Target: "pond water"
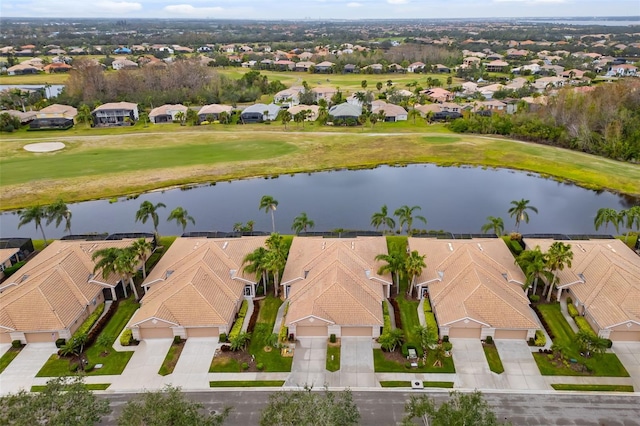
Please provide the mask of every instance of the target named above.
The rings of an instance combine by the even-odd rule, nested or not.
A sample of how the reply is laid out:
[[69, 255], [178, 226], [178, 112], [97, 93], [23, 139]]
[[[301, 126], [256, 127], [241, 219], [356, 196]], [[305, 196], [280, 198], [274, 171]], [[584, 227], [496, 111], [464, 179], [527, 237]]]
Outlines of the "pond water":
[[44, 90], [45, 97], [48, 99], [56, 97], [61, 93], [65, 86], [63, 85], [30, 85], [0, 85], [0, 91], [15, 89], [28, 90]]
[[[514, 221], [507, 213], [511, 200], [527, 198], [540, 214], [530, 213], [530, 223], [521, 224], [520, 233], [596, 234], [593, 223], [597, 209], [604, 207], [622, 209], [640, 203], [638, 199], [607, 192], [597, 192], [523, 172], [465, 167], [442, 167], [421, 164], [404, 167], [385, 166], [368, 170], [323, 172], [308, 174], [286, 175], [271, 179], [258, 178], [193, 187], [187, 190], [175, 189], [146, 193], [134, 199], [120, 199], [116, 202], [101, 200], [71, 204], [73, 233], [116, 232], [152, 232], [152, 224], [135, 223], [135, 214], [142, 201], [163, 202], [168, 208], [159, 210], [160, 220], [159, 232], [163, 235], [181, 234], [181, 228], [166, 219], [171, 209], [182, 205], [195, 219], [196, 225], [187, 225], [187, 231], [231, 231], [235, 223], [253, 220], [257, 231], [271, 231], [270, 215], [258, 210], [260, 198], [267, 193], [280, 202], [275, 213], [277, 232], [289, 233], [294, 218], [303, 211], [315, 222], [315, 231], [329, 231], [337, 228], [371, 230], [370, 217], [384, 204], [388, 205], [390, 213], [402, 205], [418, 205], [423, 209], [416, 213], [427, 217], [427, 226], [414, 220], [414, 228], [462, 233], [478, 233], [489, 215], [503, 217], [506, 232], [514, 230]], [[17, 230], [19, 218], [14, 211], [0, 215], [0, 231], [3, 237], [22, 236], [42, 238], [32, 222]], [[48, 239], [62, 237], [64, 225], [57, 229], [52, 225], [44, 228]], [[601, 228], [599, 233], [615, 232]]]

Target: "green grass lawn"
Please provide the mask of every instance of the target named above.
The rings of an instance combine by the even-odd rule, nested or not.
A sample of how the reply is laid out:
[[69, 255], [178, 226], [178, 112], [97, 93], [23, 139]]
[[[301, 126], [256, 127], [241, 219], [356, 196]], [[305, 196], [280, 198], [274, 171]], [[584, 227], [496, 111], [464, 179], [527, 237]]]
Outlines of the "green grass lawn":
[[[100, 356], [105, 349], [94, 344], [84, 352], [90, 364], [103, 364], [102, 368], [91, 371], [85, 374], [92, 376], [95, 375], [116, 375], [121, 374], [133, 354], [133, 351], [118, 352], [110, 346], [108, 355]], [[110, 337], [113, 344], [133, 314], [138, 309], [139, 305], [131, 296], [127, 299], [121, 300], [115, 313], [106, 325], [101, 333]], [[53, 354], [38, 373], [36, 377], [46, 377], [67, 376], [75, 374], [70, 371], [70, 363], [68, 358], [58, 358], [58, 354]]]
[[416, 327], [420, 326], [417, 310], [419, 302], [414, 300], [406, 300], [403, 294], [402, 294], [396, 298], [399, 307], [405, 338], [405, 342], [416, 344], [418, 343], [418, 338], [415, 332]]
[[[84, 384], [84, 387], [88, 390], [96, 391], [97, 390], [105, 390], [109, 388], [110, 384], [106, 383], [104, 384]], [[30, 389], [31, 392], [41, 392], [45, 390], [47, 386], [43, 385], [33, 385]]]
[[5, 353], [0, 358], [0, 375], [17, 356], [20, 353], [21, 349], [14, 348], [12, 347]]
[[[423, 386], [433, 388], [454, 388], [454, 382], [436, 381], [423, 381]], [[381, 381], [380, 383], [381, 387], [394, 387], [411, 388], [411, 381]]]
[[374, 368], [375, 372], [400, 372], [407, 373], [405, 372], [420, 373], [455, 373], [455, 369], [452, 356], [445, 358], [442, 367], [435, 367], [433, 366], [435, 359], [432, 352], [428, 355], [426, 365], [421, 368], [407, 368], [404, 363], [398, 363], [386, 360], [381, 349], [374, 349]]
[[499, 355], [497, 348], [493, 345], [483, 345], [483, 349], [489, 366], [491, 371], [495, 373], [500, 374], [504, 372], [504, 368]]
[[210, 381], [209, 383], [210, 387], [280, 387], [286, 382], [281, 380], [260, 380], [258, 381]]
[[553, 364], [548, 354], [532, 353], [542, 375], [569, 375], [573, 376], [582, 375], [589, 375], [589, 370], [593, 376], [620, 377], [629, 377], [628, 373], [618, 358], [614, 353], [594, 354], [589, 358], [585, 358], [580, 355], [580, 349], [575, 342], [575, 334], [566, 320], [562, 315], [559, 303], [545, 304], [538, 305], [538, 309], [546, 321], [555, 337], [554, 343], [566, 348], [566, 358], [579, 360], [577, 361], [584, 366], [586, 371], [577, 371], [571, 368], [571, 364], [558, 367]]
[[326, 370], [333, 372], [340, 370], [340, 362], [341, 346], [332, 346], [328, 345], [327, 349]]
[[232, 358], [222, 357], [214, 357], [210, 366], [209, 372], [241, 372], [241, 367], [240, 363], [236, 360]]
[[160, 368], [158, 374], [162, 376], [165, 376], [172, 373], [179, 359], [181, 353], [184, 347], [184, 343], [179, 344], [172, 344], [169, 349], [161, 367]]
[[578, 384], [551, 384], [554, 390], [569, 391], [583, 391], [606, 392], [634, 392], [634, 387], [630, 385], [592, 385], [588, 384], [584, 385]]

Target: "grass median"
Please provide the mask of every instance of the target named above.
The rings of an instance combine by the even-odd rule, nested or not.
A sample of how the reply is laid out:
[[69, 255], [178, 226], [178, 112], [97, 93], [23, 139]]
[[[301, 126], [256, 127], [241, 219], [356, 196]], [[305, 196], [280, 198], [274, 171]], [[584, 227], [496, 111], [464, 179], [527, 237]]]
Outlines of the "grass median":
[[630, 385], [605, 385], [587, 384], [583, 385], [577, 384], [551, 384], [552, 388], [556, 390], [565, 391], [582, 391], [605, 392], [634, 392], [634, 387]]
[[[346, 168], [366, 168], [384, 164], [433, 163], [443, 165], [471, 165], [528, 170], [596, 189], [610, 189], [629, 194], [640, 194], [640, 168], [634, 165], [552, 147], [481, 136], [451, 134], [441, 125], [411, 130], [406, 123], [395, 128], [391, 122], [380, 126], [353, 129], [310, 126], [304, 131], [283, 131], [282, 125], [275, 123], [271, 126], [260, 125], [195, 127], [174, 125], [124, 129], [78, 129], [82, 136], [59, 132], [55, 133], [24, 132], [6, 137], [0, 149], [3, 166], [0, 170], [0, 204], [4, 210], [51, 202], [60, 197], [69, 202], [128, 195], [170, 186], [230, 180], [252, 177]], [[52, 140], [63, 142], [68, 147], [55, 153], [35, 154], [22, 150], [24, 144]], [[93, 130], [106, 134], [94, 136]]]

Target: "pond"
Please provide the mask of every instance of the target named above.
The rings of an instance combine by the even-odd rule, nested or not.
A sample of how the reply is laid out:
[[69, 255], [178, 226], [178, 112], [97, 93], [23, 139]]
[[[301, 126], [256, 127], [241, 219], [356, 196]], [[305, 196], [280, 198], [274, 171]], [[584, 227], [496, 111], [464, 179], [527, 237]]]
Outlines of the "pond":
[[27, 91], [34, 90], [42, 90], [46, 98], [49, 99], [57, 97], [61, 93], [65, 86], [63, 85], [30, 85], [0, 85], [0, 91], [16, 89], [19, 89]]
[[[479, 233], [488, 215], [503, 217], [506, 233], [515, 229], [514, 221], [507, 213], [511, 200], [528, 199], [540, 214], [530, 213], [530, 223], [520, 225], [520, 233], [596, 234], [593, 223], [597, 209], [604, 207], [623, 209], [640, 203], [638, 199], [608, 192], [598, 192], [524, 172], [466, 167], [442, 167], [421, 164], [402, 167], [385, 166], [367, 170], [323, 172], [280, 176], [276, 178], [258, 178], [193, 187], [189, 189], [173, 189], [142, 194], [135, 199], [101, 200], [71, 204], [73, 233], [152, 232], [152, 224], [135, 223], [135, 214], [142, 201], [163, 202], [168, 208], [159, 210], [161, 235], [179, 235], [182, 229], [174, 223], [165, 221], [172, 209], [178, 206], [185, 208], [197, 223], [187, 225], [187, 231], [231, 231], [235, 223], [253, 220], [257, 231], [271, 231], [270, 215], [257, 209], [261, 198], [266, 193], [279, 201], [275, 216], [277, 232], [290, 233], [293, 219], [303, 211], [315, 222], [315, 231], [328, 231], [339, 228], [347, 229], [372, 230], [371, 216], [387, 203], [390, 213], [402, 205], [421, 206], [420, 214], [427, 218], [427, 225], [414, 220], [414, 228], [462, 233]], [[3, 237], [23, 236], [42, 238], [32, 222], [17, 230], [19, 218], [15, 212], [0, 214], [0, 229]], [[64, 225], [57, 229], [52, 225], [44, 228], [48, 239], [62, 237]], [[615, 230], [601, 228], [598, 233], [611, 233]]]

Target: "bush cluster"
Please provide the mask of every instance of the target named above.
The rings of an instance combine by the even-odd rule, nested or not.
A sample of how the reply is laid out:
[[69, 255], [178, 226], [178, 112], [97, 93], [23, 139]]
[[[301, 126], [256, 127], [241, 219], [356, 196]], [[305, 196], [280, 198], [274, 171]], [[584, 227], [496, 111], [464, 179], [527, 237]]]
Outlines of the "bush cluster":
[[237, 318], [227, 338], [231, 341], [237, 337], [242, 330], [242, 326], [248, 309], [248, 303], [246, 299], [243, 301], [239, 311], [237, 315]]
[[241, 365], [242, 370], [248, 370], [249, 366], [248, 363], [244, 362]]
[[280, 342], [284, 342], [287, 340], [288, 334], [288, 327], [285, 326], [283, 321], [283, 323], [280, 329], [279, 336], [279, 340]]
[[21, 341], [19, 340], [13, 340], [11, 344], [12, 344], [12, 347], [18, 349], [16, 348], [21, 348], [23, 346]]
[[66, 339], [62, 338], [58, 338], [55, 343], [55, 344], [58, 349], [60, 348], [66, 344]]
[[567, 307], [568, 313], [574, 319], [579, 316], [579, 313], [577, 309], [573, 304], [567, 303]]
[[577, 316], [573, 319], [580, 330], [590, 334], [591, 336], [596, 337], [598, 337], [597, 336], [590, 324], [587, 321], [584, 317], [580, 316]]
[[391, 330], [391, 324], [389, 312], [387, 302], [383, 300], [382, 304], [383, 308], [383, 334]]
[[123, 346], [128, 346], [132, 344], [133, 338], [132, 331], [129, 329], [125, 329], [120, 338], [120, 344]]
[[227, 337], [226, 333], [220, 333], [219, 336], [219, 342], [223, 343], [227, 342]]
[[329, 337], [330, 343], [336, 343], [336, 335], [332, 333], [331, 335], [330, 333], [330, 339]]
[[536, 330], [534, 342], [535, 346], [541, 347], [546, 345], [546, 337], [542, 330]]
[[540, 300], [540, 296], [536, 294], [533, 294], [529, 295], [529, 298], [532, 303], [538, 303]]
[[264, 368], [264, 364], [262, 363], [258, 363], [257, 362], [256, 367], [259, 371], [262, 371]]
[[485, 343], [489, 345], [493, 345], [494, 344], [493, 337], [491, 336], [486, 336], [485, 339]]
[[105, 308], [105, 303], [103, 302], [94, 310], [80, 326], [75, 332], [72, 337], [73, 338], [83, 335], [88, 333], [103, 312]]
[[425, 321], [426, 325], [431, 331], [435, 336], [434, 337], [438, 338], [438, 326], [436, 321], [435, 316], [432, 312], [427, 312], [429, 313], [425, 313]]
[[88, 347], [92, 345], [96, 340], [98, 336], [116, 311], [119, 301], [113, 301], [108, 310], [99, 320], [91, 330], [87, 336], [87, 340], [84, 346]]

